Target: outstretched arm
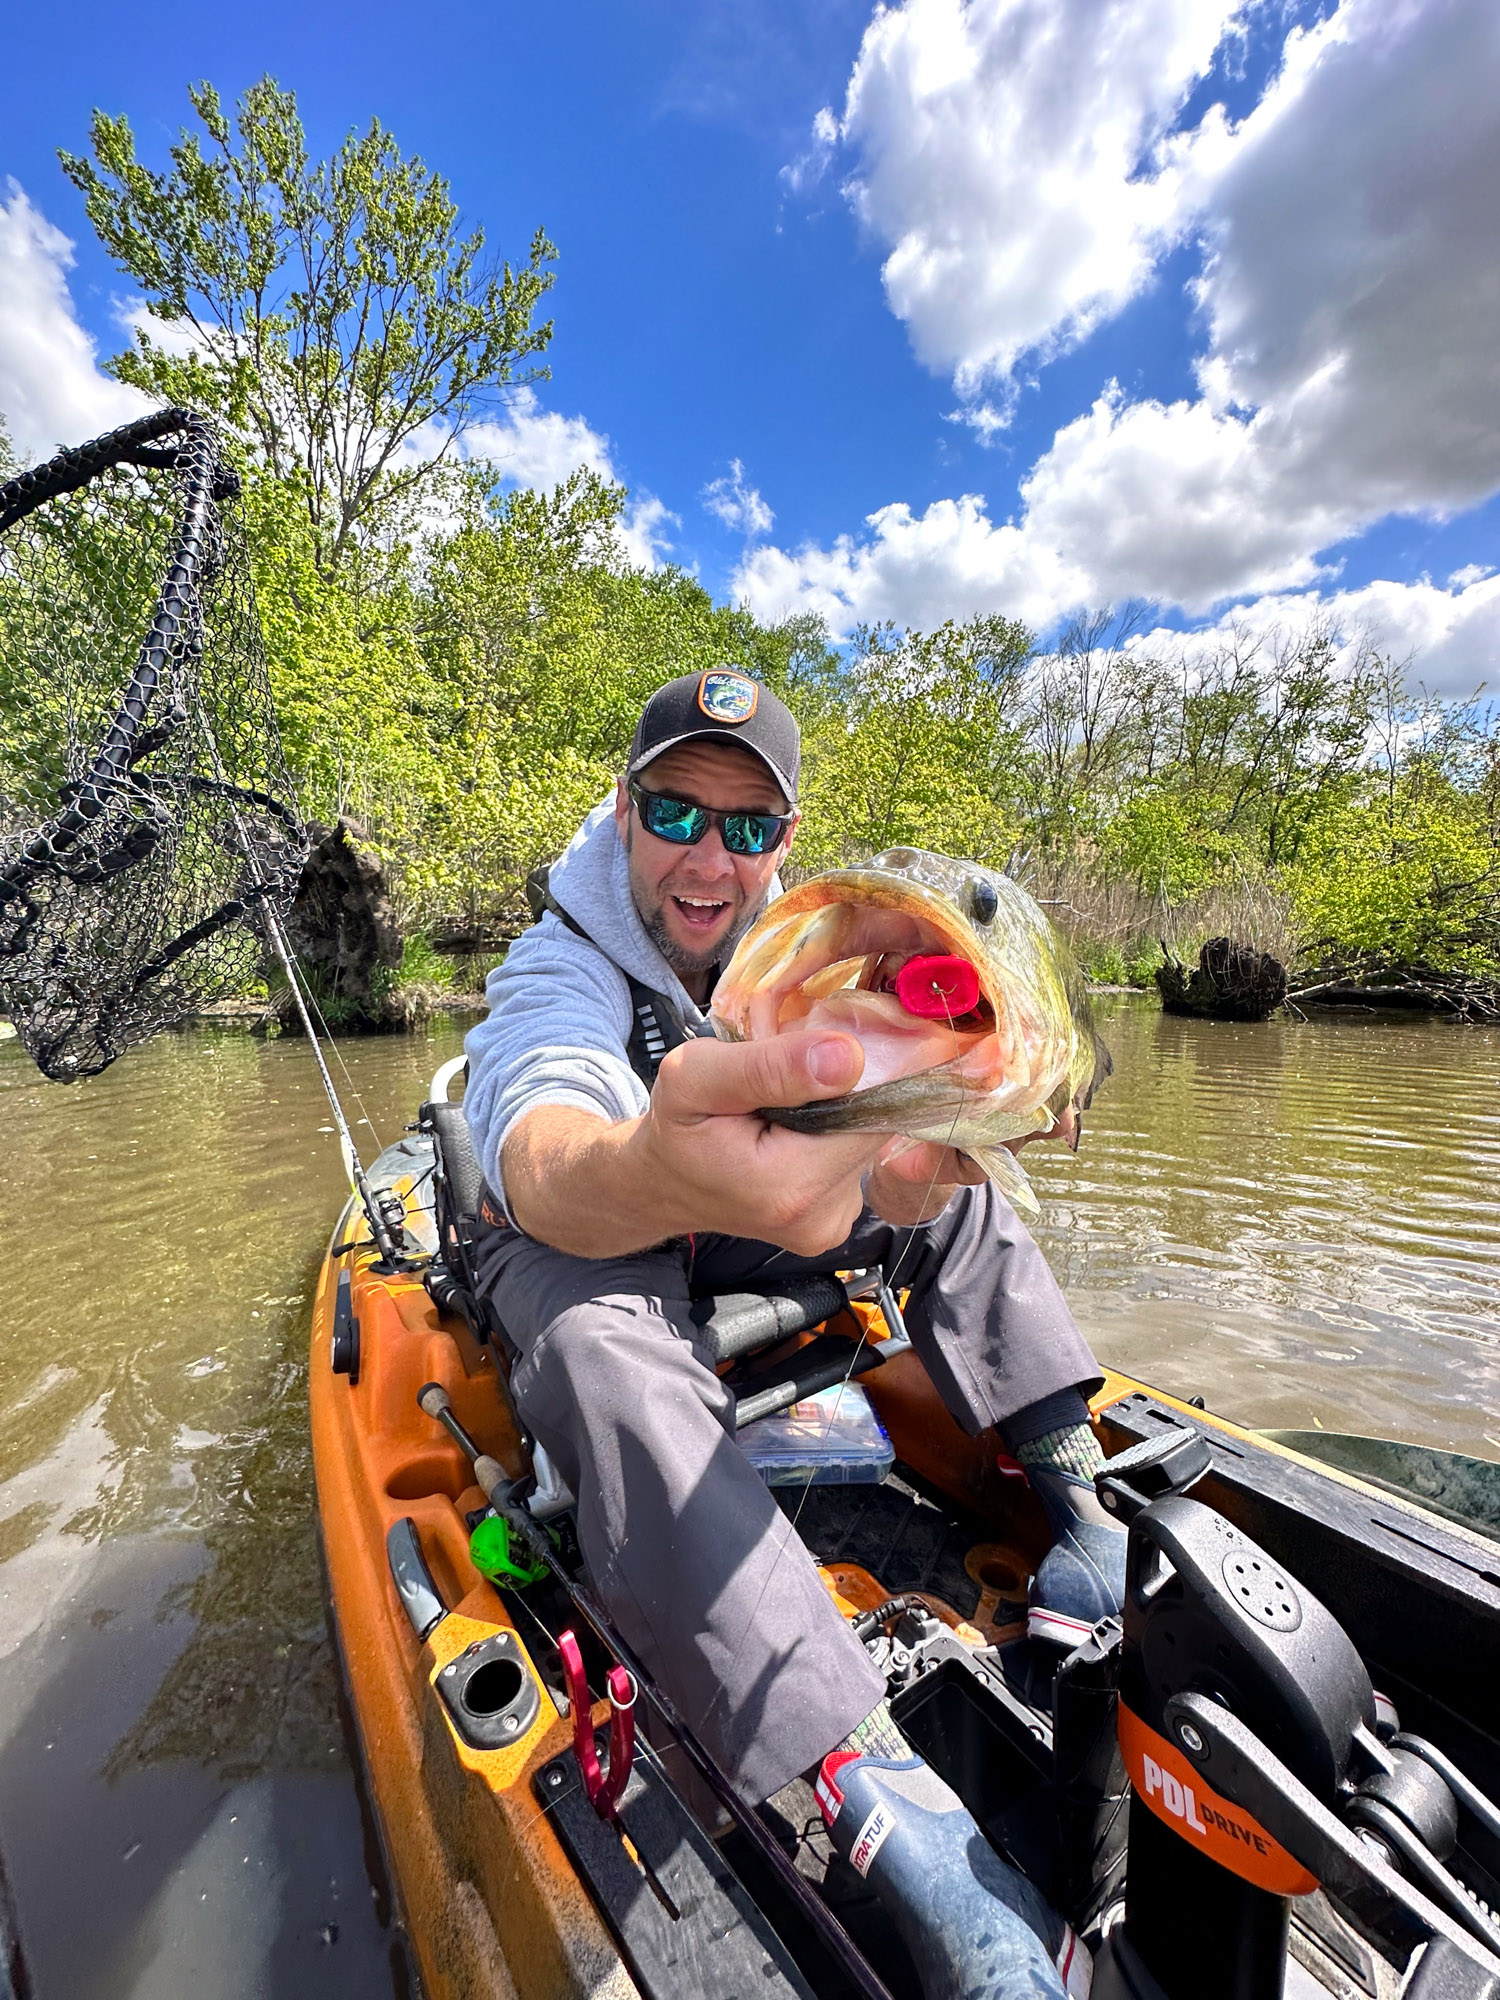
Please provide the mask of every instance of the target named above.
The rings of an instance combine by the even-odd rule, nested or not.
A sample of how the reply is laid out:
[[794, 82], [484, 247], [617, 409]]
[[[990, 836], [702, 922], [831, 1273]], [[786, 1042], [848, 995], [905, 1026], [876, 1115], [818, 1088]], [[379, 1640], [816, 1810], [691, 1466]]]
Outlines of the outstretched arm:
[[541, 1105], [519, 1116], [505, 1138], [501, 1159], [506, 1203], [513, 1220], [531, 1236], [569, 1254], [598, 1258], [631, 1254], [673, 1237], [702, 1231], [752, 1237], [809, 1257], [834, 1247], [850, 1233], [863, 1205], [862, 1178], [889, 1141], [882, 1135], [805, 1136], [769, 1125], [754, 1114], [761, 1106], [788, 1106], [845, 1094], [859, 1081], [864, 1054], [854, 1037], [808, 1032], [748, 1044], [692, 1039], [665, 1057], [645, 1116], [613, 1122], [572, 1107]]

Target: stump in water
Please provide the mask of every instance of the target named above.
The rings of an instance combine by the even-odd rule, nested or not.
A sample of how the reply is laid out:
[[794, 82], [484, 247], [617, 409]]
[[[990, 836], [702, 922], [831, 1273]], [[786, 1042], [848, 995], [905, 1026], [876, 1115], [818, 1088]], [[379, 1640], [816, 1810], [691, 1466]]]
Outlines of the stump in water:
[[[314, 843], [303, 869], [287, 923], [292, 948], [332, 1029], [345, 1032], [381, 1032], [405, 1024], [390, 1000], [402, 954], [402, 938], [390, 909], [383, 868], [366, 844], [365, 828], [343, 817], [331, 829], [313, 824], [307, 829]], [[297, 1031], [301, 1023], [289, 993], [278, 994], [275, 1008], [284, 1028]]]
[[1275, 958], [1226, 937], [1215, 937], [1202, 945], [1197, 968], [1191, 971], [1173, 955], [1154, 974], [1165, 1012], [1248, 1022], [1266, 1019], [1286, 998], [1288, 981], [1284, 966]]

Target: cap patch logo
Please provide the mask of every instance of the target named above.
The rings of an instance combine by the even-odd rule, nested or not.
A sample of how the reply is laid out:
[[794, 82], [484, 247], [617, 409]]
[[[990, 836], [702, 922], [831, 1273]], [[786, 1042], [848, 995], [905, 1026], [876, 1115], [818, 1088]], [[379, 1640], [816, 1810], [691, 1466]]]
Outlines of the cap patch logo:
[[703, 674], [700, 681], [697, 698], [700, 709], [713, 720], [730, 725], [742, 724], [753, 716], [757, 707], [759, 690], [756, 682], [741, 673], [725, 670], [714, 670]]

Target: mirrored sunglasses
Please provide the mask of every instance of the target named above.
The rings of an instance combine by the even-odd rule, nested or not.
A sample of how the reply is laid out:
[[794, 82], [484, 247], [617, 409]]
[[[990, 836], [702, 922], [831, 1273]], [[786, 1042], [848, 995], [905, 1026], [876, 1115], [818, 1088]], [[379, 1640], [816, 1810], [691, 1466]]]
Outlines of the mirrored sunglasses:
[[734, 855], [761, 856], [778, 845], [795, 820], [795, 814], [783, 815], [745, 810], [721, 811], [643, 789], [638, 783], [630, 780], [627, 789], [640, 814], [642, 826], [655, 837], [680, 845], [695, 845], [703, 839], [711, 826], [718, 826], [725, 848]]

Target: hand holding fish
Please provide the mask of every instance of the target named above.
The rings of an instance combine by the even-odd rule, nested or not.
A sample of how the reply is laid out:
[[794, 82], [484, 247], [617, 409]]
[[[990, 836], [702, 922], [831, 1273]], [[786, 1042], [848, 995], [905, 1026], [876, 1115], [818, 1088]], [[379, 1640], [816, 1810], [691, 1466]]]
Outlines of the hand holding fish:
[[862, 1208], [861, 1181], [885, 1143], [869, 1132], [846, 1133], [831, 1147], [762, 1119], [761, 1108], [839, 1095], [858, 1084], [863, 1057], [854, 1036], [811, 1032], [738, 1048], [709, 1040], [690, 1040], [663, 1060], [641, 1136], [654, 1173], [681, 1185], [696, 1218], [686, 1227], [750, 1236], [802, 1255], [817, 1255], [845, 1240]]
[[[1025, 1214], [1037, 1213], [1037, 1201], [1013, 1152], [1031, 1138], [1057, 1133], [1076, 1145], [1080, 1114], [1112, 1063], [1095, 1029], [1085, 981], [1069, 950], [1032, 897], [1010, 878], [974, 864], [900, 847], [862, 865], [812, 878], [773, 903], [741, 941], [715, 992], [712, 1013], [715, 1031], [730, 1041], [771, 1042], [793, 1031], [840, 1029], [858, 1037], [866, 1057], [858, 1091], [796, 1107], [762, 1106], [766, 1118], [805, 1133], [880, 1132], [926, 1143], [919, 1158], [900, 1149], [885, 1159], [871, 1178], [870, 1201], [891, 1221], [935, 1214], [954, 1186], [982, 1169]], [[956, 1149], [970, 1164], [961, 1170], [951, 1156]]]
[[845, 1093], [859, 1082], [863, 1057], [858, 1041], [845, 1033], [790, 1034], [770, 1043], [734, 1047], [709, 1039], [693, 1039], [664, 1058], [646, 1115], [617, 1122], [562, 1104], [537, 1106], [516, 1120], [505, 1140], [502, 1168], [511, 1216], [526, 1233], [574, 1256], [601, 1257], [633, 1254], [671, 1237], [709, 1231], [757, 1238], [802, 1255], [819, 1255], [846, 1239], [863, 1206], [861, 1183], [887, 1142], [879, 1133], [849, 1132], [834, 1140], [814, 1139], [766, 1121], [763, 1106], [798, 1105]]

